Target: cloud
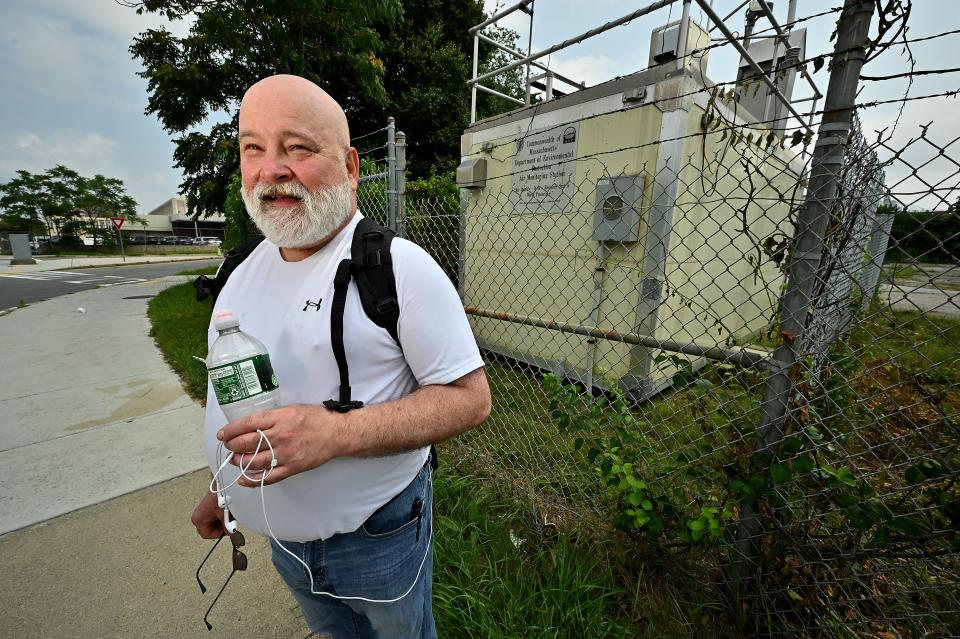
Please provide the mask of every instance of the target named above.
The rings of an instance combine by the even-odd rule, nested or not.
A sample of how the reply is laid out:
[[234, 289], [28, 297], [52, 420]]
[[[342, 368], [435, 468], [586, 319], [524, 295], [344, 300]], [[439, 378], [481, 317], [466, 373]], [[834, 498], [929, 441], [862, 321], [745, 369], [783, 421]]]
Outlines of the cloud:
[[29, 133], [16, 140], [15, 146], [21, 149], [36, 145], [41, 143], [43, 141], [35, 133]]
[[94, 132], [82, 132], [70, 129], [60, 129], [41, 136], [34, 132], [0, 131], [0, 149], [7, 149], [0, 152], [0, 179], [10, 176], [17, 170], [23, 169], [32, 172], [41, 172], [57, 164], [63, 164], [85, 175], [92, 175], [96, 173], [112, 176], [119, 172], [116, 160], [117, 142]]
[[124, 156], [129, 153], [129, 148], [113, 139], [96, 132], [64, 128], [48, 132], [24, 131], [0, 131], [0, 184], [14, 177], [16, 170], [24, 170], [34, 173], [41, 173], [60, 163], [87, 177], [100, 174], [123, 181], [128, 193], [138, 201], [141, 211], [148, 210], [176, 194], [180, 176], [178, 172], [170, 168], [158, 169], [136, 166]]
[[[101, 9], [94, 11], [85, 3], [59, 2], [52, 0], [14, 0], [13, 4], [4, 8], [4, 20], [0, 21], [0, 55], [4, 60], [4, 68], [0, 73], [0, 78], [17, 86], [31, 89], [44, 97], [60, 101], [93, 103], [112, 109], [143, 109], [143, 101], [137, 96], [145, 82], [135, 76], [140, 64], [131, 59], [128, 49], [135, 35], [149, 28], [155, 28], [169, 23], [155, 15], [137, 16], [133, 11], [110, 1]], [[170, 28], [175, 34], [182, 35], [188, 30], [188, 22], [175, 23]]]
[[4, 76], [10, 77], [17, 86], [29, 89], [45, 98], [68, 101], [78, 100], [100, 102], [107, 101], [118, 83], [116, 74], [104, 74], [103, 70], [116, 65], [116, 50], [107, 43], [96, 38], [76, 31], [73, 26], [64, 20], [40, 14], [26, 15], [13, 9], [13, 18], [0, 27], [0, 46], [6, 59]]
[[63, 2], [63, 0], [13, 0], [12, 5], [31, 10], [31, 14], [40, 13], [79, 25], [103, 38], [117, 39], [129, 47], [133, 36], [148, 29], [154, 29], [163, 26], [179, 37], [186, 35], [194, 20], [192, 16], [183, 21], [171, 22], [156, 14], [137, 15], [135, 9], [125, 7], [113, 1], [101, 0], [102, 4], [93, 11], [88, 3], [78, 2]]

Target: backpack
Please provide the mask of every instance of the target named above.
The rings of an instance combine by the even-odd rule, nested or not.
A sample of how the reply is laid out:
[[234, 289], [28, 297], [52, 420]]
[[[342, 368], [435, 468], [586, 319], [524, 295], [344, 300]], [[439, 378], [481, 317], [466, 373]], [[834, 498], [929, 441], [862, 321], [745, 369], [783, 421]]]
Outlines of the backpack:
[[[363, 401], [352, 400], [348, 366], [343, 341], [343, 319], [347, 293], [351, 280], [356, 280], [362, 306], [367, 317], [377, 325], [385, 329], [401, 348], [397, 328], [399, 317], [399, 306], [390, 250], [391, 242], [397, 233], [367, 218], [362, 218], [355, 228], [351, 248], [351, 258], [344, 259], [339, 263], [334, 280], [334, 297], [331, 309], [331, 341], [339, 371], [340, 381], [339, 397], [322, 402], [326, 408], [344, 413], [363, 406]], [[227, 253], [214, 278], [202, 275], [193, 280], [197, 302], [213, 297], [214, 303], [233, 272], [263, 240], [262, 235]], [[429, 459], [434, 471], [437, 467], [437, 455], [435, 447], [431, 445]]]

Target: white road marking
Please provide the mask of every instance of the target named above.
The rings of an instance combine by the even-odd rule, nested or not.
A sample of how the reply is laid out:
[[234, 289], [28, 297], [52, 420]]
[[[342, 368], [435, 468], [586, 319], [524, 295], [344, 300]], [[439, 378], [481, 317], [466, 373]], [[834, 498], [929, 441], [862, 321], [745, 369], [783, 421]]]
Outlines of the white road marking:
[[[53, 281], [78, 285], [92, 285], [100, 287], [122, 284], [138, 283], [148, 281], [144, 278], [133, 278], [111, 275], [98, 275], [66, 271], [59, 271], [53, 270], [27, 273], [7, 274], [0, 273], [0, 277], [6, 277], [14, 279], [23, 279], [37, 281]], [[87, 279], [73, 279], [78, 277]]]

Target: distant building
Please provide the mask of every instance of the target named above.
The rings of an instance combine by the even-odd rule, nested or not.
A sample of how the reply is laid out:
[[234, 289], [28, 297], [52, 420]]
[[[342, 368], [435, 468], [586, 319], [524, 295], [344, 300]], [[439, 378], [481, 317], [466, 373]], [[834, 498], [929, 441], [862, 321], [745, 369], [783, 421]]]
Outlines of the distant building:
[[140, 238], [145, 235], [171, 235], [191, 237], [198, 237], [203, 236], [224, 238], [224, 231], [225, 217], [220, 214], [195, 220], [188, 215], [185, 197], [173, 197], [141, 217], [145, 218], [147, 224], [125, 226], [123, 230], [130, 236]]

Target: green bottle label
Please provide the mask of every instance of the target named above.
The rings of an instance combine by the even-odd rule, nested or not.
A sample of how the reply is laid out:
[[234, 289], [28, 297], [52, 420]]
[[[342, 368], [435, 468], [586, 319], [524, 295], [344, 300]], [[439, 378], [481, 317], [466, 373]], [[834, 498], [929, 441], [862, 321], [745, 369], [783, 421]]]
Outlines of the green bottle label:
[[222, 406], [271, 391], [279, 387], [268, 355], [257, 355], [252, 357], [232, 363], [211, 368], [208, 372], [219, 404]]

